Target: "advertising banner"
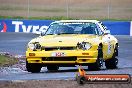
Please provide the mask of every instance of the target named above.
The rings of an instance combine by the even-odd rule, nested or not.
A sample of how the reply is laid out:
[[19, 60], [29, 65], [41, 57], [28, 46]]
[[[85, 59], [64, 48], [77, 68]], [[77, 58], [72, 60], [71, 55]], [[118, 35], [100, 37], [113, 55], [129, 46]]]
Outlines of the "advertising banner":
[[47, 28], [52, 21], [53, 20], [0, 20], [0, 32], [20, 32], [31, 33], [29, 32], [34, 33], [40, 34], [38, 33], [42, 32], [45, 32]]
[[[41, 32], [45, 32], [50, 23], [54, 21], [52, 20], [8, 20], [2, 19], [4, 20], [0, 20], [0, 32], [18, 32], [33, 33], [40, 34]], [[111, 34], [116, 35], [128, 35], [132, 34], [130, 32], [131, 26], [131, 22], [125, 21], [103, 21], [103, 22], [106, 26], [111, 32]]]

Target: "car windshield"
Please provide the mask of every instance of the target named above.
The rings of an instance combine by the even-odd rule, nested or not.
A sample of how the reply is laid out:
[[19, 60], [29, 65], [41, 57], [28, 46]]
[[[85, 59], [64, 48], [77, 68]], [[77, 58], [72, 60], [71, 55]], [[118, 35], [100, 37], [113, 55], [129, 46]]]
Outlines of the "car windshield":
[[95, 23], [89, 22], [76, 22], [78, 23], [74, 22], [61, 22], [59, 23], [55, 23], [51, 24], [46, 32], [46, 35], [53, 35], [58, 34], [56, 35], [63, 34], [97, 34], [97, 27]]

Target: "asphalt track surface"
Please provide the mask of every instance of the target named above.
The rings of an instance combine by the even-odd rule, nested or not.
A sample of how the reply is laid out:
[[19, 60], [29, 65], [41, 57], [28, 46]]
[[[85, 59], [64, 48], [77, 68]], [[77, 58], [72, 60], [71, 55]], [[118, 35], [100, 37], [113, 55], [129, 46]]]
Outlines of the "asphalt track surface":
[[[25, 71], [24, 71], [18, 67], [19, 68], [13, 67], [5, 67], [0, 69], [0, 80], [43, 80], [64, 79], [75, 79], [75, 76], [78, 70], [78, 68], [76, 67], [60, 67], [59, 71], [54, 72], [50, 72], [44, 67], [42, 68], [40, 73], [32, 73]], [[88, 75], [89, 74], [130, 74], [132, 77], [132, 37], [128, 36], [121, 36], [117, 35], [119, 36], [115, 36], [119, 41], [119, 55], [118, 59], [119, 59], [118, 69], [114, 69], [110, 70], [106, 69], [105, 66], [99, 71], [90, 71], [86, 70], [87, 68], [88, 67], [84, 67]], [[26, 46], [29, 41], [33, 38], [37, 37], [38, 35], [33, 34], [21, 33], [0, 33], [0, 52], [10, 52], [11, 54], [18, 55], [25, 55]]]

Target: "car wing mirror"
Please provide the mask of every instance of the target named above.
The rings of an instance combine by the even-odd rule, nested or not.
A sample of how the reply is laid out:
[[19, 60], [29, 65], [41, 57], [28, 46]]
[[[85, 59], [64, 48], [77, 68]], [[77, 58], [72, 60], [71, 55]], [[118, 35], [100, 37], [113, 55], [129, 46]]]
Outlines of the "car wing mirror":
[[107, 31], [108, 28], [105, 26], [104, 27]]
[[104, 35], [110, 34], [110, 30], [105, 30], [104, 33]]

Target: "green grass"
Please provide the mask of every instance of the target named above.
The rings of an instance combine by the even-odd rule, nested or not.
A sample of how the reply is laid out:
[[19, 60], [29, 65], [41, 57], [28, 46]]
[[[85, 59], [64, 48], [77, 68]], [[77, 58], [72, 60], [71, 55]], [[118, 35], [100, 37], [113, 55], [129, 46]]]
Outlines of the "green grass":
[[[76, 18], [69, 18], [71, 17], [68, 18], [64, 16], [58, 16], [48, 17], [50, 16], [42, 17], [32, 17], [26, 18], [28, 17], [14, 16], [0, 16], [0, 19], [17, 19], [17, 20], [21, 19], [19, 20], [24, 19], [37, 20], [79, 20], [79, 18], [74, 17]], [[121, 18], [119, 19], [115, 19], [109, 18], [111, 19], [103, 18], [86, 18], [82, 20], [94, 20], [107, 21], [107, 20], [112, 21], [131, 21], [132, 19], [125, 19]]]
[[53, 12], [51, 13], [56, 12], [54, 13], [59, 12], [65, 12], [65, 9], [52, 8], [50, 9], [32, 9], [31, 7], [30, 11], [34, 11], [43, 12]]
[[10, 66], [18, 62], [18, 60], [14, 58], [10, 58], [6, 56], [0, 55], [0, 67], [3, 66], [1, 67], [6, 66]]
[[49, 16], [45, 17], [32, 17], [26, 18], [28, 17], [15, 16], [0, 16], [0, 19], [24, 19], [37, 20], [69, 20], [78, 19], [76, 18], [68, 18], [64, 16], [60, 16], [48, 17]]
[[[29, 8], [31, 12], [32, 11], [45, 12], [65, 12], [65, 9], [55, 8], [49, 8], [45, 9], [39, 8], [40, 9], [36, 8]], [[28, 8], [21, 7], [0, 7], [0, 10], [11, 11], [18, 11], [16, 10], [23, 11], [21, 10], [26, 11], [27, 9]]]
[[4, 7], [0, 7], [0, 10], [5, 10], [9, 11], [12, 10], [10, 11], [16, 10], [14, 11], [19, 10], [26, 10], [26, 8], [17, 7], [13, 7], [7, 6], [9, 7], [6, 6]]
[[0, 16], [0, 19], [27, 19], [25, 17], [17, 16]]
[[28, 18], [31, 19], [32, 21], [32, 19], [45, 20], [73, 20], [77, 18], [68, 18], [64, 16], [58, 16], [50, 17], [46, 16], [48, 17], [32, 17]]

